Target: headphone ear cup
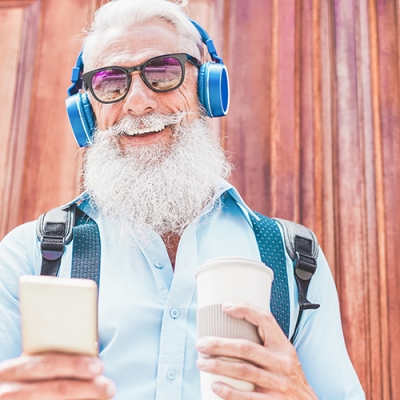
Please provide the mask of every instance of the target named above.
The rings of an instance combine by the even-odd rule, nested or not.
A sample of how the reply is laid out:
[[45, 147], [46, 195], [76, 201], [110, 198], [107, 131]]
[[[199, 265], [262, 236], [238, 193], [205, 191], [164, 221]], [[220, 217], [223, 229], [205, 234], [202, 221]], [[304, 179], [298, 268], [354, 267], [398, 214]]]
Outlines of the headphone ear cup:
[[227, 69], [224, 64], [208, 62], [203, 64], [200, 68], [198, 76], [198, 93], [200, 102], [204, 107], [209, 117], [218, 117], [227, 115], [229, 108], [230, 93], [229, 92], [229, 79]]
[[92, 142], [92, 137], [95, 130], [95, 119], [92, 107], [87, 94], [85, 93], [77, 93], [77, 94], [70, 96], [66, 99], [66, 107], [68, 116], [77, 142], [80, 147], [84, 147], [90, 145]]
[[207, 89], [207, 76], [206, 78], [207, 71], [206, 71], [208, 62], [201, 65], [201, 66], [198, 73], [198, 91], [199, 101], [206, 111], [208, 116], [210, 116], [208, 100]]

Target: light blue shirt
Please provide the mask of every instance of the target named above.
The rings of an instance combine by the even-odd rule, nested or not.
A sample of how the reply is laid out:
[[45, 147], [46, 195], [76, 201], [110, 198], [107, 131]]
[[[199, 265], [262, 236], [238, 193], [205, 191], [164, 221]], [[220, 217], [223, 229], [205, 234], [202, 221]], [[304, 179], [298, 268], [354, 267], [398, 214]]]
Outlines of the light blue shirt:
[[[158, 235], [144, 247], [137, 245], [132, 238], [126, 239], [120, 237], [111, 223], [89, 208], [85, 195], [80, 197], [80, 207], [98, 223], [101, 236], [101, 269], [99, 299], [99, 323], [100, 355], [105, 365], [105, 375], [113, 380], [117, 387], [116, 400], [200, 400], [199, 372], [195, 364], [197, 353], [195, 349], [196, 336], [196, 311], [197, 307], [195, 274], [197, 267], [211, 258], [225, 256], [238, 256], [260, 260], [260, 255], [249, 216], [252, 212], [229, 183], [222, 181], [216, 199], [224, 192], [222, 208], [218, 208], [208, 205], [199, 217], [188, 226], [181, 238], [176, 257], [175, 271], [173, 271], [164, 243]], [[351, 399], [366, 399], [346, 351], [341, 326], [336, 288], [326, 259], [320, 250], [317, 270], [310, 285], [308, 297], [312, 302], [321, 304], [320, 309], [304, 311], [294, 344], [307, 379], [320, 399], [340, 400]], [[0, 361], [20, 356], [21, 346], [18, 292], [18, 278], [25, 274], [40, 274], [41, 255], [35, 231], [35, 221], [20, 226], [8, 234], [0, 244]], [[293, 333], [298, 313], [297, 288], [294, 279], [292, 261], [286, 253], [291, 309], [290, 334]], [[60, 276], [69, 278], [71, 269], [72, 247], [69, 243], [62, 258]]]

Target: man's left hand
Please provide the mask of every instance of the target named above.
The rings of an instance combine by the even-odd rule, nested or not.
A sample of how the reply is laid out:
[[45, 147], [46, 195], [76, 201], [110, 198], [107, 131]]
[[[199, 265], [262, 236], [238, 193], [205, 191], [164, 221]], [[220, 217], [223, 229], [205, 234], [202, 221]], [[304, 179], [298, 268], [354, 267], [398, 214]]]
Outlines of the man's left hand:
[[[229, 339], [213, 337], [204, 337], [198, 340], [196, 347], [199, 352], [214, 357], [208, 358], [199, 358], [197, 362], [198, 368], [205, 372], [229, 377], [250, 382], [255, 385], [255, 392], [248, 392], [237, 390], [223, 383], [219, 382], [212, 385], [213, 391], [224, 400], [264, 400], [268, 399], [295, 400], [318, 400], [315, 394], [307, 382], [295, 350], [282, 331], [272, 314], [266, 310], [247, 304], [236, 304], [226, 303], [223, 308], [225, 313], [232, 317], [243, 319], [257, 326], [263, 346], [247, 340]], [[250, 363], [224, 361], [216, 357], [230, 357], [243, 360]]]

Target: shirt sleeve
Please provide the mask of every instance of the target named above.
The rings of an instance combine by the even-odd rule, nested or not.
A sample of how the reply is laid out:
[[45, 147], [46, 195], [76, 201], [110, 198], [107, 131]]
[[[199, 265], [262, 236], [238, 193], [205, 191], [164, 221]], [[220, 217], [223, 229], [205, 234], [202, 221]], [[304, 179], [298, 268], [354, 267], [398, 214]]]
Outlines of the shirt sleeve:
[[35, 231], [35, 222], [31, 222], [20, 226], [10, 232], [0, 243], [0, 362], [7, 359], [17, 357], [21, 354], [21, 344], [20, 321], [18, 287], [18, 280], [23, 275], [39, 274], [41, 263], [41, 257], [38, 249]]
[[321, 250], [317, 262], [317, 269], [311, 281], [308, 292], [307, 297], [311, 302], [320, 304], [320, 308], [313, 310], [304, 310], [294, 344], [307, 379], [320, 400], [360, 400], [365, 399], [365, 395], [346, 349], [341, 322], [338, 298], [335, 283], [326, 259]]

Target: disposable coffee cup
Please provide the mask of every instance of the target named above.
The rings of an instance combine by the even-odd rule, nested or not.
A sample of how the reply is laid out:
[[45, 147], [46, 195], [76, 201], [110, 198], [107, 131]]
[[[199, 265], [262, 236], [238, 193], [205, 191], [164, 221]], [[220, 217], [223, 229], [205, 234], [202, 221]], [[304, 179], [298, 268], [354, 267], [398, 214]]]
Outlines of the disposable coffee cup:
[[[198, 337], [211, 336], [251, 340], [257, 343], [262, 343], [256, 326], [244, 320], [230, 317], [221, 310], [224, 302], [246, 302], [267, 310], [270, 308], [271, 285], [273, 278], [273, 271], [263, 263], [259, 261], [241, 257], [221, 257], [212, 259], [200, 266], [196, 272], [198, 308], [197, 315], [197, 323]], [[212, 391], [211, 386], [213, 382], [217, 381], [225, 383], [237, 389], [247, 391], [255, 391], [252, 383], [223, 376], [215, 375], [200, 371], [201, 389], [201, 400], [217, 400], [221, 399]], [[222, 357], [220, 358], [226, 361], [244, 362], [246, 361]], [[199, 357], [205, 356], [199, 353]]]

